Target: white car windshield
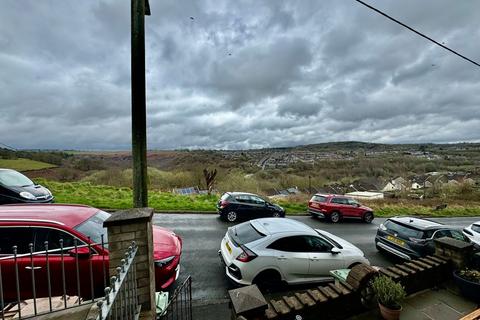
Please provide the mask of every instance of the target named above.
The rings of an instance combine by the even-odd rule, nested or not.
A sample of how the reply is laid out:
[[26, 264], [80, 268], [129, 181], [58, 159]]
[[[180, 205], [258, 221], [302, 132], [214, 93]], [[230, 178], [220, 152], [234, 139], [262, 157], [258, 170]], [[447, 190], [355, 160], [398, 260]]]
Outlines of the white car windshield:
[[33, 185], [33, 183], [29, 178], [18, 172], [13, 170], [0, 170], [0, 184], [1, 184], [8, 187], [22, 187], [29, 186]]

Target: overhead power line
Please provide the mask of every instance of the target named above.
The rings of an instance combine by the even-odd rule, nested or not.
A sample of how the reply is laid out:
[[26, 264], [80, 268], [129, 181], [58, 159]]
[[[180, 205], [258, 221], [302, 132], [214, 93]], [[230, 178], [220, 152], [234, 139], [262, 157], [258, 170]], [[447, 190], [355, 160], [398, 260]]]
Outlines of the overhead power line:
[[12, 151], [16, 151], [18, 150], [14, 148], [1, 142], [0, 141], [0, 146], [2, 146], [7, 147], [5, 148], [12, 150]]
[[389, 19], [402, 26], [419, 35], [424, 38], [449, 51], [454, 54], [479, 67], [480, 67], [480, 64], [473, 60], [442, 44], [428, 36], [422, 33], [394, 18], [385, 13], [378, 9], [360, 0], [354, 0], [361, 4], [378, 13]]

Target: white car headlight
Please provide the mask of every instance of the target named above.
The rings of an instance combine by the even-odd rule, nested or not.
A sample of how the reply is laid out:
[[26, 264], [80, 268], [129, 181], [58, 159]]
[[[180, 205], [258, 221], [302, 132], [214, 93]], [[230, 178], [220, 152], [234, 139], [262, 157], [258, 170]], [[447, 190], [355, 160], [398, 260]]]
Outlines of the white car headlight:
[[164, 259], [158, 260], [155, 261], [155, 266], [158, 267], [163, 267], [169, 264], [170, 263], [174, 260], [175, 256], [171, 256]]
[[52, 195], [51, 191], [47, 188], [43, 187], [46, 192], [47, 192], [48, 196], [52, 196]]
[[36, 200], [36, 197], [32, 194], [29, 192], [23, 191], [25, 192], [20, 192], [20, 196], [26, 199], [31, 200]]

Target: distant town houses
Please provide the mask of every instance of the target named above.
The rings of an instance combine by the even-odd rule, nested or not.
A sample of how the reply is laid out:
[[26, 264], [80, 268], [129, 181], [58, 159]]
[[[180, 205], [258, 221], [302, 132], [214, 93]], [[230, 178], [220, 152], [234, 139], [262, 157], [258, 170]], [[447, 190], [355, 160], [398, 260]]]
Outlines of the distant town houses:
[[415, 158], [431, 160], [437, 160], [442, 158], [442, 156], [426, 151], [420, 151], [416, 150], [408, 151], [364, 151], [360, 150], [354, 151], [313, 151], [297, 150], [294, 148], [283, 149], [242, 150], [228, 150], [220, 151], [221, 155], [226, 159], [233, 160], [245, 160], [263, 169], [281, 168], [290, 166], [299, 162], [313, 165], [315, 162], [326, 161], [341, 161], [352, 160], [360, 156], [371, 158], [382, 157], [394, 154], [401, 154], [405, 156], [410, 156]]
[[430, 172], [423, 175], [415, 175], [407, 178], [399, 176], [386, 180], [379, 178], [369, 178], [357, 180], [347, 184], [333, 183], [321, 186], [312, 185], [310, 189], [301, 189], [294, 187], [281, 190], [273, 189], [268, 190], [267, 193], [270, 196], [280, 195], [285, 196], [302, 193], [309, 194], [317, 193], [332, 194], [346, 194], [361, 199], [382, 199], [384, 194], [393, 194], [401, 192], [413, 192], [433, 188], [440, 188], [445, 185], [454, 186], [462, 184], [469, 184], [473, 186], [480, 186], [480, 176], [471, 173], [459, 172], [437, 173], [439, 172]]

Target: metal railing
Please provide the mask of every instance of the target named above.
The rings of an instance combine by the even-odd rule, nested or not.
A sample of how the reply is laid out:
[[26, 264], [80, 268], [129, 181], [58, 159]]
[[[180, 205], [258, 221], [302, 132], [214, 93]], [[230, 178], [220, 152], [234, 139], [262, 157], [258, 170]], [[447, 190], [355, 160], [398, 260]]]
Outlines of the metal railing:
[[[18, 246], [12, 246], [13, 255], [0, 257], [0, 319], [4, 320], [7, 316], [16, 313], [16, 319], [26, 319], [40, 315], [78, 306], [88, 302], [94, 302], [96, 297], [101, 296], [102, 290], [106, 285], [108, 258], [105, 250], [106, 245], [102, 234], [101, 243], [91, 243], [78, 245], [77, 239], [73, 239], [73, 246], [63, 247], [63, 238], [58, 241], [59, 248], [50, 250], [48, 241], [44, 242], [44, 250], [34, 252], [34, 247], [32, 243], [28, 244], [29, 253], [18, 254]], [[22, 307], [26, 304], [25, 300], [32, 304], [33, 308], [29, 307], [29, 312], [22, 312]], [[96, 246], [101, 246], [102, 254], [97, 254]], [[69, 301], [71, 296], [76, 296], [77, 300]], [[101, 274], [94, 273], [94, 263], [96, 271], [101, 270]], [[41, 302], [42, 308], [38, 307]], [[89, 278], [85, 279], [87, 273]]]
[[121, 259], [121, 266], [116, 267], [117, 275], [110, 278], [110, 286], [105, 288], [105, 294], [104, 298], [99, 300], [97, 304], [99, 311], [98, 320], [109, 319], [138, 319], [140, 308], [138, 301], [137, 289], [135, 257], [138, 249], [134, 241], [125, 254], [125, 259]]
[[160, 320], [167, 320], [171, 319], [180, 320], [193, 320], [192, 305], [192, 279], [189, 275], [186, 280], [178, 287], [175, 290], [165, 309], [159, 317]]

